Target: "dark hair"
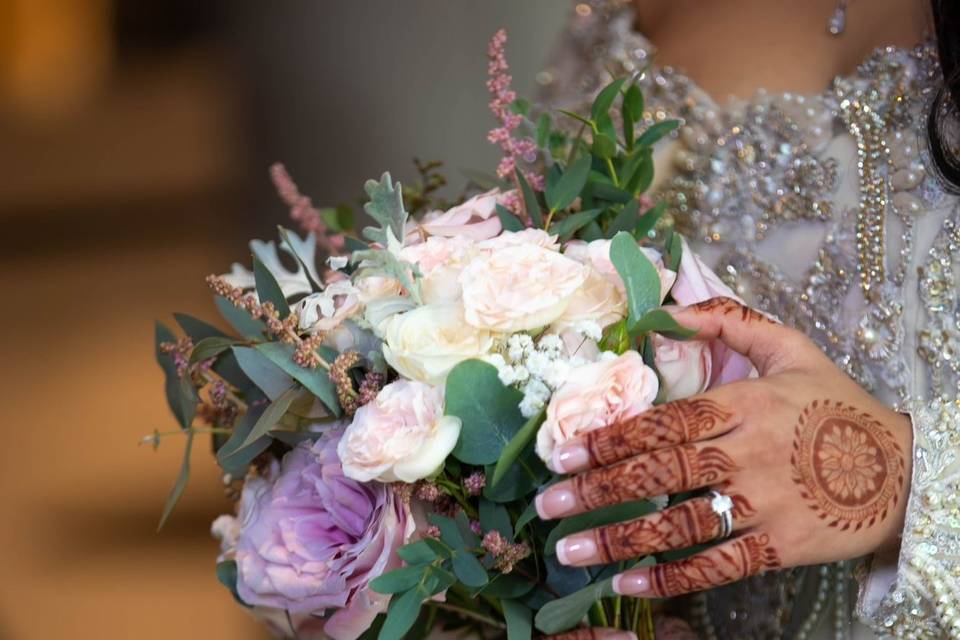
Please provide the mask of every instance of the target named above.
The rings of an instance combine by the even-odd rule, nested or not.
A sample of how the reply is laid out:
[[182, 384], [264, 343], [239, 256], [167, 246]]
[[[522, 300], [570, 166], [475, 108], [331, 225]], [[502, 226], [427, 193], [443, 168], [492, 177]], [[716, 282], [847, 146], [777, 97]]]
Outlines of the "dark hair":
[[942, 177], [953, 189], [960, 190], [960, 150], [956, 134], [957, 120], [960, 115], [960, 0], [931, 0], [933, 21], [940, 64], [944, 79], [944, 83], [935, 96], [928, 118], [927, 125], [931, 156]]

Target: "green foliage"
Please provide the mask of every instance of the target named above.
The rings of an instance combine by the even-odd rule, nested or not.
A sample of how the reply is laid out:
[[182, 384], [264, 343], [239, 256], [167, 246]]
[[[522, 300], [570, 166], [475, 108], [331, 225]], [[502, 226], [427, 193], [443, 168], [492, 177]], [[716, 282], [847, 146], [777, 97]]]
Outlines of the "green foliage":
[[239, 451], [254, 444], [260, 438], [266, 435], [280, 420], [287, 412], [292, 404], [297, 398], [302, 389], [297, 385], [290, 388], [275, 399], [266, 409], [254, 425], [246, 438], [237, 449]]
[[528, 419], [504, 447], [496, 464], [494, 472], [488, 483], [492, 488], [498, 486], [502, 479], [527, 447], [533, 441], [540, 426], [545, 420], [545, 407], [535, 415]]
[[366, 213], [381, 226], [363, 228], [363, 236], [372, 241], [380, 243], [384, 247], [388, 246], [388, 232], [392, 233], [395, 239], [402, 241], [408, 215], [403, 205], [402, 188], [398, 181], [395, 187], [389, 172], [384, 172], [379, 181], [369, 180], [364, 184], [364, 189], [370, 199], [364, 206]]
[[651, 146], [662, 138], [678, 128], [680, 124], [680, 120], [665, 120], [650, 126], [646, 131], [638, 137], [635, 143], [637, 147], [647, 147]]
[[294, 379], [268, 357], [255, 348], [242, 346], [233, 346], [232, 351], [240, 368], [253, 384], [263, 392], [269, 399], [274, 400], [294, 385]]
[[195, 343], [197, 343], [205, 339], [216, 337], [224, 338], [227, 335], [217, 328], [205, 322], [187, 314], [179, 313], [174, 313], [173, 315], [177, 323], [188, 337]]
[[405, 562], [410, 565], [430, 563], [437, 558], [437, 554], [425, 540], [421, 540], [406, 545], [398, 549], [398, 556]]
[[476, 546], [478, 542], [469, 527], [469, 523], [466, 523], [466, 531], [454, 520], [431, 512], [428, 516], [429, 522], [439, 528], [442, 542], [451, 548], [450, 557], [454, 574], [459, 581], [468, 587], [481, 587], [488, 582], [488, 576], [486, 571], [468, 547]]
[[545, 195], [548, 208], [553, 213], [569, 206], [580, 193], [586, 183], [591, 164], [591, 156], [583, 156], [568, 166], [556, 183], [552, 184], [548, 182]]
[[504, 230], [514, 232], [523, 230], [525, 227], [521, 220], [518, 218], [511, 212], [500, 204], [496, 204], [496, 212]]
[[532, 633], [532, 612], [528, 607], [515, 600], [503, 599], [501, 603], [507, 627], [507, 636], [508, 640], [530, 640]]
[[[355, 251], [351, 257], [351, 264], [360, 265], [360, 269], [353, 275], [355, 279], [373, 276], [383, 276], [397, 280], [417, 304], [422, 304], [420, 289], [418, 279], [421, 275], [418, 267], [414, 264], [401, 260], [394, 251], [386, 249], [367, 249], [362, 251]], [[389, 243], [395, 247], [396, 242]]]
[[253, 319], [247, 312], [234, 306], [230, 301], [220, 296], [215, 296], [214, 302], [223, 318], [239, 333], [246, 338], [255, 340], [262, 339], [266, 331], [266, 327], [264, 323], [258, 320]]
[[185, 429], [189, 427], [193, 417], [192, 413], [182, 400], [181, 393], [181, 386], [178, 374], [171, 354], [167, 354], [161, 351], [160, 345], [167, 342], [171, 343], [176, 342], [176, 336], [165, 326], [158, 321], [155, 325], [155, 358], [165, 375], [165, 393], [168, 405], [181, 427]]
[[666, 208], [666, 202], [659, 202], [644, 213], [640, 218], [638, 222], [635, 226], [632, 232], [635, 238], [639, 241], [646, 237], [655, 228], [657, 223], [662, 216]]
[[692, 338], [698, 331], [681, 326], [668, 312], [661, 309], [654, 309], [649, 311], [630, 328], [634, 334], [640, 334], [654, 332], [675, 340], [686, 340]]
[[535, 228], [542, 228], [544, 223], [540, 206], [534, 191], [520, 170], [515, 170], [515, 175], [523, 200], [524, 210]]
[[510, 540], [514, 538], [513, 528], [508, 511], [503, 505], [494, 503], [487, 500], [480, 500], [478, 511], [481, 528], [485, 531], [495, 530], [501, 533], [505, 539]]
[[657, 269], [641, 250], [636, 241], [629, 233], [620, 232], [612, 240], [610, 251], [610, 258], [624, 282], [628, 300], [628, 329], [632, 327], [646, 312], [660, 305], [661, 286]]
[[[522, 452], [514, 464], [508, 467], [497, 486], [488, 485], [484, 488], [483, 496], [489, 500], [500, 503], [505, 503], [514, 501], [524, 497], [533, 492], [550, 476], [549, 472], [535, 453], [532, 442]], [[494, 465], [489, 465], [486, 469], [487, 476], [491, 477], [494, 472]]]
[[460, 461], [468, 464], [483, 465], [496, 463], [505, 447], [526, 422], [517, 407], [522, 399], [522, 393], [516, 389], [504, 386], [499, 379], [496, 368], [479, 360], [468, 360], [456, 365], [447, 378], [445, 392], [445, 414], [459, 417], [462, 422], [460, 437], [452, 453]]
[[621, 231], [632, 232], [637, 226], [640, 219], [639, 210], [640, 203], [635, 199], [631, 198], [631, 200], [623, 206], [607, 227], [607, 236], [610, 237]]
[[253, 459], [269, 447], [272, 440], [269, 435], [264, 435], [251, 444], [241, 448], [263, 413], [266, 407], [262, 406], [251, 406], [243, 416], [238, 419], [228, 440], [217, 450], [216, 455], [217, 462], [224, 472], [236, 477], [243, 477]]
[[238, 572], [236, 560], [227, 560], [216, 563], [216, 574], [218, 581], [226, 587], [231, 593], [236, 601], [243, 606], [249, 608], [251, 607], [241, 599], [237, 590], [237, 586]]
[[620, 92], [620, 90], [626, 80], [625, 76], [614, 80], [603, 88], [597, 95], [594, 100], [591, 107], [591, 118], [596, 121], [607, 115], [612, 106], [615, 99]]
[[341, 416], [341, 409], [338, 400], [335, 386], [330, 379], [326, 370], [322, 368], [311, 369], [299, 366], [293, 361], [294, 347], [278, 342], [256, 344], [255, 349], [303, 386], [321, 401], [331, 414], [337, 417]]
[[282, 318], [289, 315], [290, 310], [285, 297], [275, 277], [261, 260], [257, 256], [253, 256], [253, 269], [255, 280], [257, 294], [261, 303], [271, 302]]
[[373, 591], [382, 594], [392, 594], [404, 592], [415, 587], [419, 582], [422, 577], [425, 570], [423, 566], [413, 565], [393, 570], [379, 576], [370, 582], [370, 586]]
[[211, 336], [200, 340], [195, 344], [190, 357], [190, 363], [200, 362], [217, 356], [231, 347], [242, 342], [236, 339], [227, 337]]
[[551, 226], [550, 232], [565, 240], [574, 235], [579, 229], [593, 221], [602, 213], [602, 209], [591, 209], [572, 214], [565, 217], [556, 224]]
[[190, 472], [190, 459], [194, 435], [193, 431], [188, 431], [186, 435], [186, 442], [181, 467], [174, 485], [169, 493], [166, 501], [158, 524], [157, 531], [160, 531], [168, 519], [179, 500], [182, 496], [189, 480]]
[[606, 351], [611, 351], [619, 355], [631, 349], [632, 341], [627, 326], [627, 321], [625, 319], [607, 326], [604, 330], [600, 345], [601, 348]]

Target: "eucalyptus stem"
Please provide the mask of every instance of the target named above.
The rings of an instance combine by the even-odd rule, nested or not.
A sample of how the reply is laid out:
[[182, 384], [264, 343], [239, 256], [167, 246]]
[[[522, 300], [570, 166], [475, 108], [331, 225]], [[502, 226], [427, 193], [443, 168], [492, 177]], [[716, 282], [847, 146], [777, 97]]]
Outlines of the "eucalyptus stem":
[[477, 612], [455, 605], [448, 603], [442, 603], [438, 602], [433, 605], [440, 609], [447, 610], [477, 621], [489, 626], [499, 629], [506, 629], [506, 624], [493, 618]]

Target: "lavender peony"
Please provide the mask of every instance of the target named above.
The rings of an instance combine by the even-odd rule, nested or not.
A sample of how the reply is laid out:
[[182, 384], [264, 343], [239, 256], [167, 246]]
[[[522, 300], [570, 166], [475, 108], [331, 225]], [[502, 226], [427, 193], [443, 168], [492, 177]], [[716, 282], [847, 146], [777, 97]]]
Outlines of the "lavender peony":
[[264, 614], [264, 608], [289, 612], [303, 638], [307, 630], [318, 634], [322, 615], [322, 632], [335, 640], [353, 640], [369, 627], [376, 615], [386, 609], [390, 597], [373, 592], [368, 586], [369, 581], [401, 564], [395, 552], [411, 535], [415, 526], [409, 510], [388, 486], [378, 483], [360, 483], [344, 476], [337, 454], [338, 434], [322, 436], [313, 446], [303, 442], [261, 476], [247, 478], [243, 491], [234, 554], [238, 569], [237, 591], [243, 600]]

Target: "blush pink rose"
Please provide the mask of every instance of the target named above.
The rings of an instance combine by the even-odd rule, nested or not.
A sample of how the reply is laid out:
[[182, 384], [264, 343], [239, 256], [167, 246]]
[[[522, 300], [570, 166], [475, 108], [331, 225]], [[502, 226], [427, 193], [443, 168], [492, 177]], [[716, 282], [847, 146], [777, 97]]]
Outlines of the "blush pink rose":
[[422, 275], [420, 282], [421, 292], [424, 302], [430, 304], [456, 302], [461, 296], [461, 288], [459, 282], [459, 276], [466, 264], [477, 251], [474, 241], [465, 237], [452, 237], [430, 236], [422, 243], [405, 246], [400, 252], [400, 256], [403, 260], [417, 265]]
[[516, 332], [548, 326], [562, 315], [578, 290], [586, 281], [589, 271], [585, 266], [560, 254], [533, 243], [524, 243], [497, 249], [474, 259], [461, 273], [460, 282], [463, 292], [463, 306], [467, 323], [478, 328], [498, 332]]
[[535, 245], [553, 251], [558, 251], [560, 247], [558, 236], [552, 235], [542, 229], [528, 228], [517, 232], [506, 231], [494, 238], [478, 243], [477, 247], [480, 251], [488, 253], [505, 248], [521, 245]]
[[[621, 293], [625, 293], [625, 285], [610, 258], [611, 239], [602, 239], [588, 242], [576, 240], [568, 242], [564, 248], [564, 255], [592, 267], [608, 281], [616, 286]], [[677, 278], [677, 274], [666, 267], [660, 253], [654, 249], [647, 247], [640, 247], [644, 254], [656, 268], [660, 279], [661, 289], [661, 301], [665, 298]]]
[[426, 215], [419, 226], [430, 236], [461, 237], [479, 241], [497, 236], [502, 231], [502, 224], [496, 212], [496, 205], [501, 202], [508, 194], [502, 194], [498, 187], [473, 197], [445, 212], [434, 212]]
[[[685, 239], [683, 239], [681, 262], [678, 271], [676, 281], [670, 292], [674, 299], [679, 305], [688, 306], [715, 297], [727, 297], [744, 303], [691, 249]], [[756, 375], [756, 370], [747, 358], [726, 347], [720, 340], [710, 341], [712, 357], [712, 369], [711, 378], [708, 388]]]
[[373, 401], [359, 408], [340, 441], [338, 452], [345, 476], [363, 483], [374, 479], [384, 482], [412, 482], [426, 477], [438, 469], [455, 446], [460, 433], [461, 421], [456, 417], [443, 415], [443, 389], [420, 382], [400, 379], [384, 387]]
[[576, 368], [571, 373], [567, 382], [554, 392], [547, 406], [546, 417], [537, 434], [536, 452], [545, 462], [550, 463], [555, 447], [583, 434], [633, 417], [652, 407], [658, 392], [659, 385], [656, 373], [644, 363], [640, 355], [634, 351], [628, 351], [618, 357], [608, 358]]
[[713, 362], [710, 345], [705, 342], [693, 340], [685, 341], [676, 341], [654, 333], [653, 340], [655, 352], [655, 361], [660, 377], [664, 399], [669, 402], [700, 394], [707, 389], [711, 381]]

